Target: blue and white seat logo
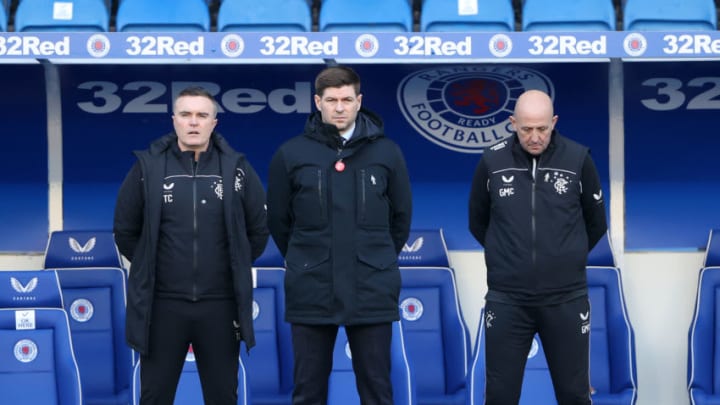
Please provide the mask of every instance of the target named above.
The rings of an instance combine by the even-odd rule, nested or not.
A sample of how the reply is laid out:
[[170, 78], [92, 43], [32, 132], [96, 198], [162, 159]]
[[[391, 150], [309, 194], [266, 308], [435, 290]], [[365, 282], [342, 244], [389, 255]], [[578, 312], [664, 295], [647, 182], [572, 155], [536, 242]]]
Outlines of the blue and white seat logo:
[[402, 311], [403, 319], [410, 321], [416, 321], [422, 316], [424, 308], [422, 302], [418, 299], [414, 297], [408, 297], [401, 302], [400, 307]]
[[258, 303], [256, 302], [258, 301], [253, 300], [252, 307], [252, 319], [255, 320], [258, 318], [260, 312], [260, 308]]
[[104, 57], [109, 53], [110, 49], [110, 42], [107, 36], [100, 34], [94, 34], [87, 40], [86, 47], [88, 53], [92, 56], [98, 58]]
[[86, 322], [90, 320], [93, 316], [94, 312], [94, 306], [88, 299], [80, 298], [73, 301], [70, 308], [70, 312], [71, 316], [75, 321], [80, 322]]
[[549, 78], [538, 71], [518, 66], [474, 65], [462, 65], [458, 66], [446, 66], [418, 71], [405, 77], [398, 87], [397, 95], [399, 105], [406, 119], [417, 132], [435, 144], [454, 151], [468, 153], [482, 153], [484, 149], [512, 135], [512, 128], [509, 119], [513, 112], [517, 98], [526, 90], [535, 89], [544, 91], [554, 99], [554, 88]]
[[23, 363], [27, 363], [31, 362], [36, 359], [38, 352], [38, 348], [35, 342], [29, 339], [23, 339], [16, 342], [14, 348], [14, 352], [15, 358], [19, 361]]

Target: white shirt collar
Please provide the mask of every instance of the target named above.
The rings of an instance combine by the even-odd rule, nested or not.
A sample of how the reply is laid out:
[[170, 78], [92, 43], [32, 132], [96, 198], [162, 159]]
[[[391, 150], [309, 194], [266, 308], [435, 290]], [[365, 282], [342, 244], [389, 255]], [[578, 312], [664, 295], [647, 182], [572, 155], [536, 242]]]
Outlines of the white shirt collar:
[[352, 126], [348, 131], [341, 135], [344, 139], [344, 143], [345, 142], [349, 141], [352, 137], [354, 133], [356, 126], [354, 122]]

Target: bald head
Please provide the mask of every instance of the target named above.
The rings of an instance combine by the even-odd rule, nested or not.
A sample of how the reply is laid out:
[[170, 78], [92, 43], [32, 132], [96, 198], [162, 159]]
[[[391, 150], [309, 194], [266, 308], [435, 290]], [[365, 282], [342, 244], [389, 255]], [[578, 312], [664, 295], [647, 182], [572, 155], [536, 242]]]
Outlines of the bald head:
[[530, 90], [519, 96], [515, 107], [514, 114], [510, 118], [511, 123], [518, 136], [521, 146], [529, 153], [536, 156], [542, 154], [550, 143], [551, 135], [558, 118], [554, 113], [552, 101], [546, 93], [538, 90]]

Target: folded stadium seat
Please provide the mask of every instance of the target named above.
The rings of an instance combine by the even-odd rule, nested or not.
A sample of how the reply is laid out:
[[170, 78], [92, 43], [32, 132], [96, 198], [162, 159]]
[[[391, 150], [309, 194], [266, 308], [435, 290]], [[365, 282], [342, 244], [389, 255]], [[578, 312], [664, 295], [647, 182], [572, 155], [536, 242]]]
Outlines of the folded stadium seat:
[[70, 317], [70, 325], [76, 359], [79, 367], [83, 390], [84, 404], [90, 405], [128, 404], [131, 400], [131, 383], [133, 363], [133, 353], [125, 341], [126, 273], [121, 267], [120, 257], [111, 232], [79, 231], [56, 231], [51, 234], [45, 254], [45, 268], [54, 270], [58, 276], [63, 296], [64, 307]]
[[48, 271], [0, 271], [0, 394], [2, 403], [17, 405], [53, 404], [62, 405], [83, 405], [82, 393], [79, 373], [73, 350], [73, 346], [67, 314], [62, 307], [62, 299], [56, 272]]
[[718, 300], [718, 291], [720, 291], [720, 229], [714, 229], [710, 231], [703, 267], [700, 271], [694, 313], [688, 335], [688, 365], [687, 378], [690, 403], [694, 405], [708, 405], [720, 403], [720, 347], [720, 322], [716, 322], [720, 315], [720, 300]]
[[[360, 400], [356, 385], [354, 372], [352, 366], [352, 355], [344, 327], [339, 327], [333, 354], [333, 365], [329, 381], [327, 405], [338, 405], [359, 404]], [[395, 405], [413, 405], [418, 404], [415, 394], [415, 383], [412, 371], [409, 364], [403, 332], [400, 322], [393, 322], [393, 333], [391, 345], [391, 381], [393, 389], [393, 401]]]
[[220, 6], [217, 17], [217, 27], [218, 32], [232, 31], [236, 32], [247, 31], [301, 32], [312, 31], [312, 18], [310, 8], [306, 0], [223, 0]]
[[551, 7], [546, 0], [524, 0], [522, 11], [522, 31], [614, 31], [616, 27], [616, 16], [612, 0], [586, 0], [582, 1], [572, 0], [553, 0]]
[[[637, 385], [634, 334], [625, 305], [620, 270], [616, 267], [608, 234], [590, 252], [587, 269], [588, 291], [591, 306], [590, 345], [590, 373], [592, 392], [592, 402], [596, 405], [633, 405], [637, 399]], [[520, 404], [555, 403], [549, 372], [544, 376], [540, 370], [547, 365], [544, 356], [533, 361], [528, 361]], [[470, 371], [468, 375], [468, 394], [469, 404], [478, 405], [483, 404], [485, 379], [484, 352], [484, 318], [482, 314]], [[536, 401], [532, 399], [541, 397], [551, 400]], [[541, 341], [536, 337], [538, 347], [542, 350]], [[533, 374], [528, 374], [529, 367], [533, 367]], [[528, 381], [528, 375], [535, 375]], [[531, 347], [530, 354], [535, 350]], [[526, 391], [533, 394], [528, 396]]]
[[[190, 345], [178, 384], [175, 397], [174, 405], [198, 405], [204, 403], [203, 394], [195, 359], [191, 346]], [[246, 377], [247, 373], [242, 359], [240, 359], [238, 370], [238, 398], [237, 405], [247, 405], [256, 403], [250, 400], [250, 393], [248, 389]], [[133, 378], [133, 405], [140, 405], [140, 399], [141, 389], [140, 380], [140, 362], [138, 361], [134, 367]]]
[[625, 31], [645, 31], [690, 30], [717, 30], [717, 18], [716, 5], [713, 0], [624, 0], [623, 26]]
[[7, 27], [9, 10], [5, 7], [0, 7], [0, 31], [5, 32], [7, 31]]
[[148, 32], [152, 31], [171, 32], [202, 32], [210, 30], [210, 16], [207, 3], [203, 0], [121, 0], [116, 16], [116, 31], [121, 32]]
[[410, 3], [406, 0], [372, 0], [358, 1], [336, 0], [322, 0], [318, 18], [319, 30], [326, 32], [353, 31], [369, 33], [384, 32], [412, 32], [413, 17]]
[[422, 32], [453, 31], [457, 32], [480, 31], [505, 32], [514, 31], [514, 13], [511, 0], [479, 0], [476, 7], [462, 7], [463, 1], [453, 0], [422, 0], [420, 28]]
[[402, 285], [400, 295], [400, 304], [402, 324], [408, 355], [416, 383], [417, 399], [418, 404], [464, 404], [466, 400], [466, 381], [471, 345], [469, 334], [459, 303], [454, 272], [449, 266], [449, 260], [442, 230], [413, 230], [399, 257]]
[[14, 24], [16, 32], [63, 31], [79, 31], [102, 32], [109, 30], [109, 13], [104, 0], [68, 0], [64, 1], [50, 0], [21, 0], [18, 5], [16, 10]]
[[[248, 386], [253, 398], [253, 405], [290, 405], [293, 385], [293, 357], [290, 324], [284, 321], [285, 304], [284, 283], [284, 267], [261, 267], [256, 270], [256, 287], [254, 291], [253, 313], [256, 343], [249, 354], [244, 350], [241, 354], [248, 373]], [[273, 261], [270, 257], [266, 257], [269, 265]]]

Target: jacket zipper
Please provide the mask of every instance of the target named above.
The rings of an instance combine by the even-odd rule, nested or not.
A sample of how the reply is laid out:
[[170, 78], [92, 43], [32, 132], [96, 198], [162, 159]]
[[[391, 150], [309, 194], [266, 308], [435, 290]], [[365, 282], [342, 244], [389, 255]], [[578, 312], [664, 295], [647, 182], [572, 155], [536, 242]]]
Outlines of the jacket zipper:
[[365, 220], [366, 210], [366, 170], [361, 168], [361, 213], [360, 217], [362, 222], [366, 221]]
[[191, 159], [192, 175], [193, 180], [192, 185], [193, 217], [193, 276], [192, 299], [193, 301], [197, 301], [197, 285], [198, 263], [198, 232], [197, 209], [197, 165], [194, 159], [192, 161]]
[[534, 267], [536, 264], [536, 255], [537, 251], [536, 236], [537, 238], [536, 231], [536, 181], [537, 159], [533, 157], [532, 162], [532, 180], [531, 203], [531, 226], [532, 248], [532, 263]]

